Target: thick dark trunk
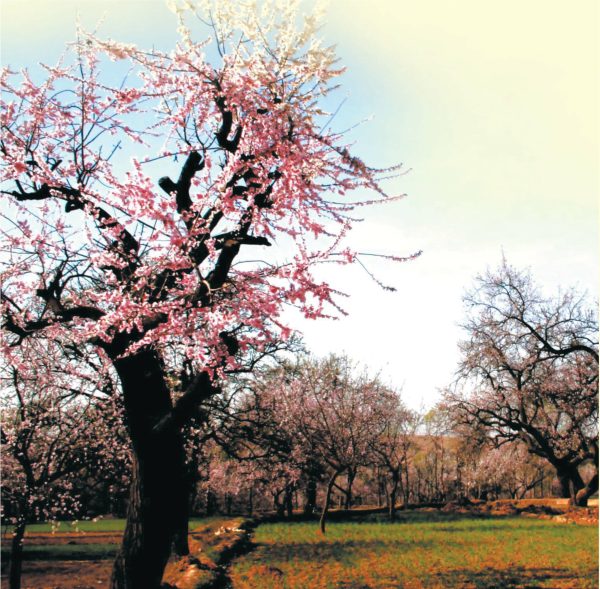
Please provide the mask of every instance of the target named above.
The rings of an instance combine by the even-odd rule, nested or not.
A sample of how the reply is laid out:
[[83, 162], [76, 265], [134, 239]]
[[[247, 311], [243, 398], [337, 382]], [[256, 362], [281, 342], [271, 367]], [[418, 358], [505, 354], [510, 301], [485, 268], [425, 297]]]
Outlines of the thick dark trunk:
[[280, 501], [280, 497], [282, 493], [282, 491], [277, 491], [273, 496], [276, 513], [278, 517], [283, 517], [285, 514], [285, 506], [284, 502]]
[[21, 585], [21, 580], [23, 553], [23, 542], [26, 525], [24, 518], [16, 524], [11, 543], [11, 549], [9, 567], [9, 589], [20, 589]]
[[571, 505], [577, 504], [577, 496], [581, 490], [583, 490], [585, 486], [577, 468], [569, 465], [565, 466], [559, 465], [556, 468], [559, 485], [559, 490], [561, 498], [568, 498]]
[[173, 545], [178, 555], [189, 554], [187, 538], [189, 492], [185, 468], [185, 456], [181, 434], [176, 428], [154, 429], [158, 422], [170, 412], [172, 405], [159, 357], [154, 350], [143, 350], [132, 356], [113, 361], [121, 381], [127, 424], [132, 443], [134, 458], [134, 467], [127, 516], [127, 521], [121, 548], [114, 564], [111, 585], [111, 589], [159, 589], [163, 573]]
[[287, 486], [285, 491], [284, 502], [286, 514], [289, 519], [293, 516], [293, 486]]
[[599, 477], [598, 473], [595, 473], [587, 484], [581, 489], [576, 493], [575, 500], [575, 505], [582, 507], [587, 507], [588, 503], [588, 499], [598, 490], [599, 486]]
[[315, 479], [311, 477], [307, 482], [306, 491], [306, 498], [303, 510], [306, 515], [311, 515], [315, 512], [316, 508], [317, 494], [317, 483]]
[[306, 502], [304, 508], [304, 512], [311, 515], [316, 511], [317, 503], [317, 483], [316, 479], [310, 478], [307, 484], [306, 493]]
[[559, 494], [561, 498], [569, 498], [571, 494], [570, 489], [571, 485], [570, 482], [570, 478], [567, 474], [557, 470], [557, 476], [559, 487]]
[[335, 472], [330, 479], [327, 485], [326, 492], [325, 500], [320, 520], [320, 529], [321, 533], [325, 534], [326, 528], [326, 520], [330, 505], [331, 499], [332, 490], [336, 479], [340, 473], [339, 472]]

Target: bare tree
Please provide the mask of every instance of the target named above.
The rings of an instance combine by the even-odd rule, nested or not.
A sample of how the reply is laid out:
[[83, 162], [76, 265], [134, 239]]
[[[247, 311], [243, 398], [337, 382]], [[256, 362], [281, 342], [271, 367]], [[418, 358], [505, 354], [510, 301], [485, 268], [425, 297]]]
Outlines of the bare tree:
[[[545, 297], [540, 294], [528, 272], [520, 272], [503, 262], [499, 269], [477, 278], [475, 288], [465, 296], [468, 317], [464, 327], [468, 337], [460, 345], [462, 355], [456, 384], [446, 395], [447, 401], [454, 409], [459, 420], [474, 427], [486, 429], [497, 445], [516, 440], [524, 441], [530, 452], [548, 460], [556, 470], [563, 494], [579, 505], [587, 505], [587, 499], [598, 489], [598, 439], [597, 418], [598, 388], [598, 326], [596, 312], [588, 305], [584, 296], [571, 289], [554, 297]], [[586, 484], [581, 477], [579, 467], [586, 463], [594, 465], [594, 474]]]

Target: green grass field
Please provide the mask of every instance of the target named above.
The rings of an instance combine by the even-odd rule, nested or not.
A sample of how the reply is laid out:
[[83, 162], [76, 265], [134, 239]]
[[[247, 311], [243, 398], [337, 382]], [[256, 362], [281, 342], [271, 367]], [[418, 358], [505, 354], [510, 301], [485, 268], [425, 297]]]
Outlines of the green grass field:
[[297, 589], [315, 588], [373, 589], [462, 588], [568, 588], [589, 589], [597, 587], [598, 555], [598, 535], [596, 527], [559, 524], [551, 521], [513, 517], [480, 519], [432, 514], [407, 514], [400, 522], [393, 524], [373, 521], [361, 523], [330, 523], [325, 537], [318, 532], [315, 523], [282, 523], [261, 525], [256, 530], [254, 540], [257, 549], [235, 561], [231, 570], [234, 589], [274, 588]]

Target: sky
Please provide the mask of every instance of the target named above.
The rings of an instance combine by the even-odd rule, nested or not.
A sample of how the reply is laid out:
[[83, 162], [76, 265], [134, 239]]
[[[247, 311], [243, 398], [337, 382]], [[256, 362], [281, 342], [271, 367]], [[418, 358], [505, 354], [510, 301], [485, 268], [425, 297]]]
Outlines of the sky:
[[[414, 408], [431, 406], [454, 377], [463, 311], [461, 297], [476, 275], [500, 263], [503, 254], [512, 265], [528, 269], [548, 292], [573, 285], [597, 298], [599, 261], [598, 8], [596, 0], [582, 0], [569, 4], [556, 0], [453, 0], [367, 0], [330, 0], [322, 36], [328, 44], [336, 44], [341, 64], [347, 67], [339, 94], [340, 111], [334, 122], [342, 129], [369, 118], [351, 133], [356, 152], [371, 165], [382, 167], [402, 162], [407, 173], [388, 183], [389, 192], [408, 195], [399, 202], [371, 210], [353, 233], [352, 244], [362, 251], [401, 255], [424, 251], [418, 259], [401, 265], [372, 261], [368, 268], [383, 282], [397, 288], [396, 292], [385, 292], [358, 267], [331, 277], [336, 285], [351, 296], [343, 303], [350, 316], [336, 321], [298, 322], [313, 353], [344, 352], [382, 374], [386, 381], [402, 390], [406, 401]], [[161, 0], [0, 0], [1, 64], [22, 67], [57, 58], [65, 42], [73, 39], [77, 13], [85, 27], [92, 28], [102, 19], [98, 35], [165, 49], [175, 40], [175, 19]]]

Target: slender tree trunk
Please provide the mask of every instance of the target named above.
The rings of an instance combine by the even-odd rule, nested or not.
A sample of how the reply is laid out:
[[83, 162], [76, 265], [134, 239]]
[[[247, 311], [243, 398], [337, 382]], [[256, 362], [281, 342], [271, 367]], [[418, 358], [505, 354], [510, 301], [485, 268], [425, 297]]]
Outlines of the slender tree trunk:
[[348, 469], [347, 482], [347, 488], [345, 491], [345, 503], [344, 507], [348, 510], [352, 507], [353, 501], [353, 485], [356, 475], [356, 469]]
[[206, 515], [211, 516], [215, 514], [217, 508], [216, 503], [216, 499], [214, 493], [210, 490], [206, 490]]
[[21, 585], [21, 580], [23, 553], [23, 543], [26, 526], [25, 519], [20, 518], [15, 527], [11, 543], [11, 549], [9, 567], [9, 589], [20, 589]]
[[145, 349], [132, 356], [114, 360], [114, 364], [121, 381], [127, 424], [132, 443], [134, 458], [134, 468], [130, 492], [126, 526], [121, 547], [114, 564], [111, 582], [111, 589], [159, 589], [164, 569], [171, 552], [172, 543], [178, 555], [189, 554], [187, 538], [189, 492], [185, 468], [185, 456], [182, 437], [179, 431], [173, 428], [156, 431], [155, 426], [172, 408], [169, 391], [164, 380], [162, 365], [156, 351]]
[[398, 470], [393, 470], [391, 474], [392, 474], [392, 483], [389, 496], [388, 514], [391, 522], [395, 521], [396, 517], [396, 509], [397, 493], [399, 485], [399, 474]]
[[253, 515], [253, 488], [254, 487], [250, 486], [248, 496], [247, 510], [250, 517]]
[[330, 505], [332, 490], [336, 480], [340, 473], [338, 470], [332, 476], [327, 484], [325, 500], [320, 520], [320, 529], [321, 533], [325, 534], [326, 530], [326, 520]]
[[277, 491], [273, 496], [276, 513], [278, 517], [283, 517], [285, 514], [285, 503], [279, 500], [282, 493], [282, 491]]
[[408, 462], [406, 460], [403, 470], [404, 474], [403, 491], [403, 502], [404, 504], [403, 509], [407, 509], [410, 497], [410, 483], [408, 466]]

